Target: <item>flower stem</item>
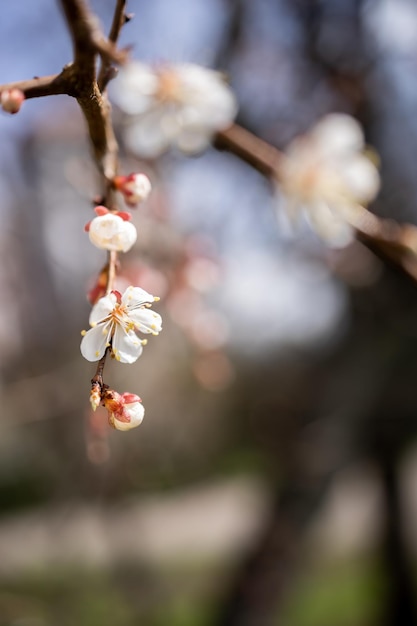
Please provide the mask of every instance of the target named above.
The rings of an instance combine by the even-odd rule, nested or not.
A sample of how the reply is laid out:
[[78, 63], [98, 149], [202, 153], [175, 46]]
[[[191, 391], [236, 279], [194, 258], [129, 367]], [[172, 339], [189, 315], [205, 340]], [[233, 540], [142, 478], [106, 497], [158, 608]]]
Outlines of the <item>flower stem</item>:
[[117, 251], [110, 251], [108, 258], [108, 268], [107, 283], [106, 296], [114, 289], [114, 285], [116, 276], [117, 260]]
[[103, 374], [106, 361], [107, 354], [108, 352], [108, 348], [107, 348], [103, 356], [97, 364], [97, 368], [95, 376], [94, 376], [91, 381], [93, 387], [96, 384], [100, 385], [100, 388], [103, 388], [104, 385], [103, 380]]

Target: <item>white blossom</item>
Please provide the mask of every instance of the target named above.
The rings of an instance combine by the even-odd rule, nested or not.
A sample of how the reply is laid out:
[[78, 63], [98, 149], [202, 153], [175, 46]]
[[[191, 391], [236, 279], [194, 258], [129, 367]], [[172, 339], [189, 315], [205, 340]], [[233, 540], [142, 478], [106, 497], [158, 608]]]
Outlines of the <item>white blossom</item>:
[[134, 363], [142, 353], [145, 341], [138, 338], [136, 332], [156, 335], [162, 330], [162, 320], [160, 315], [149, 309], [152, 303], [159, 300], [141, 288], [129, 286], [122, 296], [117, 290], [112, 292], [98, 301], [92, 309], [89, 320], [91, 328], [87, 331], [83, 331], [83, 338], [81, 342], [81, 354], [89, 361], [97, 361], [103, 356], [107, 348], [110, 348], [112, 353], [117, 360], [123, 363]]
[[136, 227], [130, 222], [123, 219], [118, 215], [107, 213], [106, 214], [97, 216], [90, 222], [88, 232], [90, 240], [96, 247], [107, 250], [126, 252], [133, 246], [137, 238], [137, 234]]
[[193, 64], [149, 66], [139, 62], [134, 62], [121, 68], [118, 79], [114, 82], [113, 97], [115, 102], [127, 116], [125, 132], [125, 142], [132, 152], [144, 157], [153, 158], [164, 152], [172, 145], [188, 153], [197, 152], [207, 147], [214, 133], [231, 125], [236, 114], [237, 106], [234, 95], [225, 82], [221, 73]]
[[343, 246], [350, 242], [353, 236], [353, 229], [350, 222], [358, 206], [364, 206], [376, 197], [381, 183], [378, 172], [374, 164], [364, 152], [364, 139], [362, 129], [355, 119], [345, 114], [330, 114], [321, 120], [307, 135], [296, 138], [289, 146], [280, 164], [279, 187], [284, 197], [287, 210], [291, 217], [298, 217], [302, 211], [306, 214], [312, 226], [322, 238], [332, 245]]

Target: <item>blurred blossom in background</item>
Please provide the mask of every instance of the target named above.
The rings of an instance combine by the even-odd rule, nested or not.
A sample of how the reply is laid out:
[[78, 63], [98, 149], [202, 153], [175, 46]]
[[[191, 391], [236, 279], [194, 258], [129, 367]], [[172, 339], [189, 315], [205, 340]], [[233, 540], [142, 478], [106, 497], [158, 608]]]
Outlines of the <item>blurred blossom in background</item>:
[[[91, 202], [98, 189], [84, 124], [75, 102], [65, 96], [26, 101], [17, 116], [0, 113], [1, 266], [0, 385], [2, 410], [0, 448], [0, 625], [113, 625], [232, 626], [417, 625], [414, 588], [417, 541], [416, 375], [417, 308], [415, 287], [356, 240], [340, 251], [327, 247], [305, 222], [290, 224], [273, 185], [234, 155], [209, 147], [188, 157], [175, 147], [139, 156], [117, 91], [123, 83], [116, 79], [112, 84], [115, 128], [121, 145], [122, 173], [142, 171], [152, 180], [153, 193], [132, 215], [138, 239], [124, 258], [117, 289], [137, 284], [162, 300], [153, 308], [164, 317], [164, 331], [133, 367], [107, 365], [112, 386], [140, 394], [147, 411], [142, 425], [129, 433], [109, 432], [105, 410], [89, 411], [88, 397], [92, 366], [79, 355], [80, 329], [87, 325], [90, 308], [87, 297], [104, 262], [104, 251], [91, 247], [83, 225], [94, 217]], [[134, 60], [160, 67], [194, 63], [223, 73], [217, 78], [233, 90], [237, 104], [219, 88], [223, 126], [237, 114], [236, 122], [283, 150], [330, 112], [352, 115], [363, 127], [365, 144], [373, 146], [380, 157], [381, 190], [369, 208], [378, 215], [417, 224], [417, 124], [417, 8], [412, 0], [214, 0], [130, 0], [128, 8], [136, 17], [123, 28], [120, 45], [131, 45]], [[57, 2], [21, 0], [3, 7], [0, 23], [1, 83], [58, 72], [71, 58], [71, 43]], [[108, 31], [114, 1], [90, 2]], [[217, 129], [209, 106], [210, 123], [199, 125], [210, 135]], [[181, 116], [168, 124], [171, 133], [185, 122]]]

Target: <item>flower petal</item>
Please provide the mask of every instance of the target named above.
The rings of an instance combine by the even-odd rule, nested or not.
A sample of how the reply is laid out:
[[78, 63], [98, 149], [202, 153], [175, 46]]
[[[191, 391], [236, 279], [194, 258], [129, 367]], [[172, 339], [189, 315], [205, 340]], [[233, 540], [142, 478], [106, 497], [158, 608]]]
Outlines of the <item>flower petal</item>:
[[124, 226], [120, 233], [119, 233], [116, 245], [117, 245], [116, 249], [122, 252], [126, 252], [132, 248], [137, 239], [137, 231], [135, 226], [129, 221], [123, 221]]
[[136, 361], [142, 353], [143, 349], [142, 341], [137, 336], [133, 330], [125, 331], [121, 325], [117, 324], [115, 330], [112, 343], [112, 351], [116, 359], [121, 362], [130, 364]]
[[128, 392], [124, 392], [122, 395], [123, 400], [125, 404], [130, 404], [138, 402], [141, 402], [141, 399], [137, 394], [133, 394]]
[[311, 139], [316, 142], [317, 147], [323, 155], [327, 155], [330, 158], [338, 158], [352, 152], [355, 152], [363, 148], [364, 142], [363, 133], [360, 125], [354, 118], [346, 114], [337, 113], [327, 115], [315, 125], [310, 133]]
[[137, 426], [142, 422], [144, 415], [145, 410], [141, 402], [135, 402], [131, 403], [125, 403], [125, 413], [129, 416], [132, 427]]
[[109, 321], [104, 324], [99, 324], [87, 331], [82, 340], [80, 348], [83, 357], [87, 360], [92, 362], [97, 361], [103, 356], [107, 347], [108, 347], [111, 336], [112, 328], [112, 322]]
[[314, 229], [328, 244], [337, 248], [346, 246], [353, 240], [353, 227], [343, 219], [342, 210], [332, 210], [325, 202], [316, 202], [308, 212], [308, 218]]
[[169, 148], [171, 138], [166, 135], [166, 129], [163, 128], [162, 123], [165, 117], [165, 107], [160, 106], [141, 116], [136, 116], [129, 120], [125, 128], [124, 136], [127, 147], [135, 154], [147, 158], [156, 158]]
[[117, 302], [116, 295], [112, 293], [99, 299], [92, 309], [90, 314], [89, 321], [90, 325], [94, 326], [102, 321], [107, 317], [108, 317], [113, 310]]
[[122, 111], [130, 115], [140, 114], [151, 108], [154, 104], [154, 95], [158, 88], [158, 78], [153, 69], [146, 65], [139, 62], [132, 62], [121, 68], [118, 75], [117, 79], [110, 88], [111, 92], [112, 98]]
[[128, 221], [126, 221], [119, 215], [109, 213], [104, 215], [99, 215], [90, 222], [88, 232], [90, 240], [96, 247], [107, 250], [127, 252], [133, 245], [137, 238], [137, 234], [135, 226]]
[[142, 307], [145, 303], [152, 304], [155, 300], [154, 296], [150, 294], [142, 288], [138, 287], [129, 286], [125, 291], [122, 297], [122, 305], [126, 305], [129, 310], [129, 316], [131, 310], [137, 307]]
[[375, 198], [379, 190], [380, 184], [380, 177], [377, 169], [369, 159], [362, 155], [358, 155], [353, 158], [349, 159], [344, 166], [342, 174], [348, 191], [351, 193], [352, 197], [361, 202], [368, 202]]
[[162, 320], [161, 316], [157, 313], [147, 308], [136, 308], [136, 309], [129, 311], [129, 319], [134, 323], [136, 330], [145, 333], [150, 333], [156, 336], [162, 329]]
[[[131, 404], [125, 404], [123, 412], [123, 416], [112, 414], [112, 424], [115, 428], [119, 430], [126, 431], [138, 426], [142, 423], [144, 416], [145, 410], [143, 406], [140, 402], [135, 402]], [[126, 422], [125, 419], [118, 419], [121, 417], [129, 419]]]
[[179, 149], [184, 152], [191, 154], [203, 151], [207, 148], [210, 143], [214, 131], [210, 128], [203, 126], [199, 127], [196, 126], [192, 127], [184, 127], [178, 135], [176, 142]]

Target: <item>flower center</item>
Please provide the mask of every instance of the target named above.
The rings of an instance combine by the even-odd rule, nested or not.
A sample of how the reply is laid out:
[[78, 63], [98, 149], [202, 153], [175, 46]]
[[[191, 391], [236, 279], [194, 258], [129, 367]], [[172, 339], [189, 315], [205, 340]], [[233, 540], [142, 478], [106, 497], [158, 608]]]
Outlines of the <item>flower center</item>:
[[159, 81], [156, 96], [157, 99], [162, 102], [181, 102], [181, 84], [177, 72], [170, 68], [162, 68], [157, 70]]
[[118, 324], [120, 324], [124, 321], [126, 321], [127, 313], [126, 308], [124, 305], [120, 304], [116, 304], [110, 315], [111, 315], [112, 321]]

